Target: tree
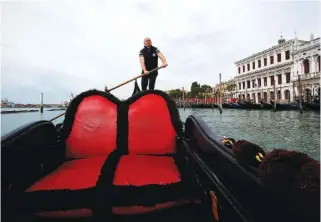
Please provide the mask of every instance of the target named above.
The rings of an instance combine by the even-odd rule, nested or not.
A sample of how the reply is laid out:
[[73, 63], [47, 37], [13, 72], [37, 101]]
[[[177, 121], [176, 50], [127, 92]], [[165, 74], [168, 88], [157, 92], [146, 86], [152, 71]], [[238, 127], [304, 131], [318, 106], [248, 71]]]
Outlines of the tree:
[[226, 90], [230, 92], [235, 91], [236, 87], [236, 83], [233, 81], [228, 81], [226, 85]]
[[192, 98], [191, 92], [189, 90], [188, 92], [184, 92], [186, 93], [185, 98], [190, 99], [188, 98]]
[[191, 90], [191, 97], [196, 97], [200, 95], [200, 94], [204, 92], [204, 90], [200, 87], [192, 87]]
[[168, 95], [171, 97], [169, 98], [176, 99], [182, 98], [183, 94], [183, 91], [179, 89], [172, 89], [174, 90], [169, 90], [168, 93]]
[[199, 85], [197, 81], [196, 81], [192, 83], [191, 86], [191, 90], [192, 92], [192, 88], [195, 87], [200, 87], [200, 83]]
[[192, 83], [191, 86], [191, 97], [199, 97], [204, 91], [205, 93], [205, 89], [201, 87], [199, 83], [196, 81]]
[[207, 93], [211, 93], [212, 91], [212, 87], [208, 85], [205, 84], [201, 86], [201, 87], [203, 91], [203, 92]]
[[234, 80], [229, 80], [226, 84], [226, 88], [225, 88], [229, 95], [232, 96], [232, 92], [235, 91], [237, 86]]

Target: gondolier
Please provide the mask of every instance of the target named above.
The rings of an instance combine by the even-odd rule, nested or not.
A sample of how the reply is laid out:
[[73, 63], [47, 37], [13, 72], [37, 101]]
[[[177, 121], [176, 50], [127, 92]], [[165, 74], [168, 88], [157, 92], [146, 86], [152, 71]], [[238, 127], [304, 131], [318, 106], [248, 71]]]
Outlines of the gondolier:
[[[144, 41], [144, 47], [140, 52], [139, 57], [142, 70], [142, 74], [148, 74], [149, 71], [158, 67], [158, 58], [160, 58], [163, 64], [161, 66], [165, 68], [167, 65], [166, 59], [165, 59], [164, 55], [160, 52], [158, 48], [153, 46], [150, 38], [145, 38]], [[149, 84], [149, 90], [154, 90], [155, 86], [155, 84], [158, 73], [157, 71], [154, 72], [148, 75], [142, 77], [141, 84], [142, 90], [146, 90], [147, 88], [148, 82]]]

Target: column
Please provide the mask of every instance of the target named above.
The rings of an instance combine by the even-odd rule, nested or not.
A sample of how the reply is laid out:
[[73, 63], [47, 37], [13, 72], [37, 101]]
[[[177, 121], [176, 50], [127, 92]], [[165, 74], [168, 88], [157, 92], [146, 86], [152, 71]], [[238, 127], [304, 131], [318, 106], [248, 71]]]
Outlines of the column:
[[299, 62], [297, 59], [295, 63], [293, 66], [294, 67], [292, 72], [294, 73], [291, 73], [291, 81], [293, 81], [296, 77], [299, 70]]
[[300, 66], [301, 68], [298, 74], [303, 74], [304, 72], [303, 60], [301, 58], [300, 62]]
[[313, 72], [317, 72], [321, 70], [318, 70], [318, 56], [314, 56], [313, 59], [313, 68], [314, 66]]
[[291, 81], [294, 79], [297, 73], [298, 69], [298, 63], [299, 63], [297, 59], [295, 58], [293, 62], [294, 62], [293, 66], [293, 70], [291, 67], [292, 70], [291, 71]]
[[309, 60], [309, 70], [310, 72], [309, 73], [315, 72], [314, 59], [312, 56], [308, 58]]

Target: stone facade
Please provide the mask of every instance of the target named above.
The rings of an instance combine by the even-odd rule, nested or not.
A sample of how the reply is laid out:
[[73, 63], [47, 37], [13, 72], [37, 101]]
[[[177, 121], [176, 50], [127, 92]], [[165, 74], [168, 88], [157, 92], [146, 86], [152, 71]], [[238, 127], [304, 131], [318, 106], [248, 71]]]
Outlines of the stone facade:
[[[296, 84], [297, 78], [303, 66], [297, 65], [303, 63], [304, 59], [309, 58], [309, 66], [314, 67], [310, 69], [303, 79], [314, 79], [313, 82], [319, 82], [316, 76], [320, 76], [320, 70], [316, 73], [317, 68], [316, 61], [320, 61], [320, 38], [314, 39], [312, 37], [310, 41], [297, 40], [297, 38], [287, 41], [281, 37], [278, 41], [278, 45], [272, 47], [255, 54], [236, 62], [237, 72], [235, 79], [237, 87], [237, 97], [241, 100], [251, 100], [257, 103], [262, 100], [267, 101], [273, 100], [276, 91], [276, 99], [281, 102], [291, 102], [295, 100], [295, 96], [298, 95], [298, 88]], [[316, 83], [311, 84], [316, 87]]]
[[298, 80], [300, 75], [300, 77], [302, 88], [302, 94], [305, 102], [310, 102], [315, 96], [320, 97], [320, 75], [321, 71], [320, 66], [320, 38], [316, 38], [305, 43], [297, 46], [294, 50], [292, 54], [294, 59], [293, 70], [294, 75], [293, 82], [295, 87], [294, 87], [296, 95], [300, 94], [299, 93], [299, 85]]

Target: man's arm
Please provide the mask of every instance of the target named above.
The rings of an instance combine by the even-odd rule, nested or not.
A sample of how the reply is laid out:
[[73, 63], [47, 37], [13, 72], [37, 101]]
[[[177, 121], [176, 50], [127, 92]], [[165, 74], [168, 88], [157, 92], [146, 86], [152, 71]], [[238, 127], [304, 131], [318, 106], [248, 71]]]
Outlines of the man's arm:
[[157, 49], [156, 48], [156, 53], [157, 55], [161, 60], [163, 64], [163, 67], [166, 67], [167, 66], [167, 62], [165, 56]]
[[143, 73], [147, 72], [144, 59], [143, 53], [144, 52], [140, 51], [139, 57], [142, 70], [145, 72]]

